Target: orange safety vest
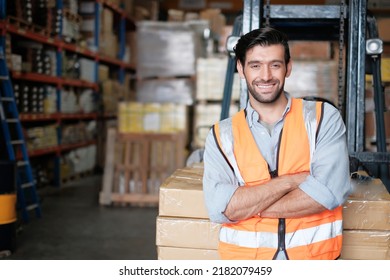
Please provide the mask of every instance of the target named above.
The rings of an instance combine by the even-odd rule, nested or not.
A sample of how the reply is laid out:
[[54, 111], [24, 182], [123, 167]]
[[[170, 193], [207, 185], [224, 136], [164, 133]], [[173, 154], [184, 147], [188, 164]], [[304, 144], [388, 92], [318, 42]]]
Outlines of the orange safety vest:
[[[342, 207], [340, 206], [332, 210], [326, 210], [320, 213], [300, 218], [282, 218], [278, 219], [254, 217], [235, 223], [227, 223], [222, 225], [220, 232], [219, 252], [222, 259], [262, 259], [269, 260], [275, 258], [278, 251], [283, 250], [289, 259], [317, 259], [321, 260], [335, 259], [340, 255], [342, 243]], [[291, 108], [285, 118], [284, 125], [279, 143], [276, 176], [281, 175], [310, 171], [310, 165], [311, 155], [314, 148], [317, 129], [319, 127], [323, 109], [322, 102], [310, 102], [292, 98]], [[256, 144], [246, 120], [245, 112], [243, 109], [231, 118], [222, 121], [213, 127], [215, 137], [221, 151], [233, 170], [241, 185], [254, 186], [267, 182], [274, 177]]]

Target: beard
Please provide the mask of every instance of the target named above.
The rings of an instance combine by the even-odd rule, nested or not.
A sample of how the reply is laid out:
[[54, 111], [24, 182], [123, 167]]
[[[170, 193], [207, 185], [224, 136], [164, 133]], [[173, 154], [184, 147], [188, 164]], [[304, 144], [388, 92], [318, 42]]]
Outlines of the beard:
[[247, 87], [249, 92], [255, 100], [259, 102], [260, 103], [266, 103], [268, 104], [273, 103], [279, 99], [281, 95], [284, 91], [284, 85], [280, 86], [280, 81], [278, 80], [270, 80], [272, 81], [264, 82], [262, 80], [261, 84], [273, 84], [275, 88], [272, 92], [262, 93], [260, 89], [256, 86], [259, 83], [255, 81], [250, 84], [249, 84], [247, 80]]

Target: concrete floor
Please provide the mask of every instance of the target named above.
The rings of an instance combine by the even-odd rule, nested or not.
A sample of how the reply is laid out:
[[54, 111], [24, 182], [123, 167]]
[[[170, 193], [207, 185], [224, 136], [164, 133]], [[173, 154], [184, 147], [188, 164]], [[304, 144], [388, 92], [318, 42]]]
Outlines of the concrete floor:
[[40, 193], [42, 216], [39, 220], [33, 216], [30, 222], [19, 227], [16, 236], [16, 247], [13, 253], [3, 259], [27, 260], [157, 260], [157, 255], [155, 242], [157, 207], [139, 208], [140, 207], [101, 206], [98, 202], [102, 175], [93, 175], [66, 184], [60, 188], [51, 188]]

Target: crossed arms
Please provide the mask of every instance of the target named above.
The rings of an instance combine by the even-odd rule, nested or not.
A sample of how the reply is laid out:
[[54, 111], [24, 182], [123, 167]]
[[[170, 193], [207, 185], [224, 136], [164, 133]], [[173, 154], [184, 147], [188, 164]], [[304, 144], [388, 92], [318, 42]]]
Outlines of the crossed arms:
[[243, 220], [256, 215], [269, 218], [296, 218], [325, 211], [326, 208], [314, 200], [304, 192], [297, 187], [305, 180], [309, 173], [305, 172], [292, 175], [286, 175], [275, 178], [260, 186], [248, 187], [239, 187], [235, 192], [227, 206], [224, 213], [227, 218], [231, 220]]

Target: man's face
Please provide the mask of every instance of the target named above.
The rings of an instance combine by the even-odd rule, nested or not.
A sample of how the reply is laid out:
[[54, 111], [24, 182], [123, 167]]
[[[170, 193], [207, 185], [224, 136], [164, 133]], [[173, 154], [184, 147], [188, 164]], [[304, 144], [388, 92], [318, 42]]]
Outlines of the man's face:
[[237, 64], [237, 68], [241, 78], [245, 78], [250, 95], [257, 101], [261, 103], [273, 103], [280, 97], [284, 89], [285, 78], [289, 76], [291, 71], [291, 61], [286, 65], [284, 58], [284, 48], [282, 45], [260, 46], [258, 45], [246, 52], [245, 66], [238, 62]]

